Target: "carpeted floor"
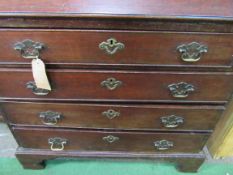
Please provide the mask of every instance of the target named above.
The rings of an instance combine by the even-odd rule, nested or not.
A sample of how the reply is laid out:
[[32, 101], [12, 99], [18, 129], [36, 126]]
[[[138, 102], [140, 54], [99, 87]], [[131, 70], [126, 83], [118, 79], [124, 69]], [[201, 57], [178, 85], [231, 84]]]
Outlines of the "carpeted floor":
[[180, 175], [178, 174], [186, 175], [184, 174], [191, 175], [189, 174], [196, 175], [233, 175], [233, 165], [224, 163], [205, 163], [201, 168], [199, 172], [195, 174], [191, 173], [178, 173], [176, 169], [175, 169], [173, 165], [156, 163], [150, 162], [144, 162], [114, 161], [116, 162], [111, 161], [99, 160], [100, 161], [74, 160], [64, 161], [58, 160], [48, 161], [46, 169], [42, 170], [24, 170], [15, 158], [0, 158], [0, 175]]

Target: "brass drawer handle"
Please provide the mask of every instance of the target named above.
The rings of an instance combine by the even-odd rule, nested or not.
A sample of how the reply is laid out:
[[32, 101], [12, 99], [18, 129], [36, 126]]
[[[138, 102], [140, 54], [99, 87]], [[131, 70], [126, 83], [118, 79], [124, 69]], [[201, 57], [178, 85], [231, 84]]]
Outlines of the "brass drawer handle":
[[195, 89], [193, 85], [191, 84], [189, 84], [185, 82], [181, 82], [176, 84], [174, 83], [175, 84], [170, 84], [168, 87], [168, 88], [171, 93], [173, 97], [178, 98], [184, 98], [188, 97], [189, 93], [194, 91]]
[[161, 117], [161, 121], [164, 126], [164, 127], [169, 128], [175, 128], [179, 126], [184, 123], [184, 118], [179, 116], [173, 115], [169, 115], [171, 116], [167, 116]]
[[33, 82], [31, 81], [27, 83], [26, 86], [27, 89], [31, 89], [34, 94], [40, 96], [44, 96], [49, 94], [50, 90], [39, 88], [37, 88], [36, 84]]
[[186, 62], [196, 62], [200, 60], [202, 55], [204, 54], [202, 53], [207, 53], [208, 51], [208, 47], [199, 43], [195, 42], [194, 42], [187, 44], [183, 44], [177, 47], [177, 49], [181, 54], [181, 59]]
[[120, 112], [114, 111], [116, 110], [109, 109], [109, 110], [102, 112], [102, 115], [108, 118], [108, 119], [112, 119], [116, 117], [119, 117], [120, 116]]
[[27, 39], [21, 42], [19, 42], [14, 45], [14, 49], [20, 51], [22, 57], [28, 59], [35, 59], [39, 58], [40, 52], [45, 46], [44, 44], [40, 42], [36, 42], [29, 39]]
[[64, 150], [64, 146], [67, 144], [68, 140], [63, 138], [57, 137], [53, 137], [55, 138], [49, 138], [48, 140], [48, 144], [51, 145], [50, 148], [52, 151], [60, 151]]
[[162, 151], [167, 150], [173, 147], [174, 145], [172, 141], [164, 140], [158, 140], [160, 141], [155, 141], [154, 144], [155, 148], [158, 150]]
[[102, 50], [104, 50], [107, 54], [112, 55], [114, 55], [116, 52], [125, 48], [125, 45], [123, 43], [119, 42], [116, 42], [118, 41], [114, 38], [110, 38], [108, 39], [107, 40], [107, 41], [102, 42], [99, 44], [99, 48]]
[[51, 87], [46, 73], [46, 67], [44, 63], [40, 58], [40, 52], [45, 46], [44, 44], [39, 42], [33, 41], [29, 39], [27, 39], [20, 42], [19, 42], [14, 45], [14, 49], [18, 51], [20, 51], [21, 56], [24, 58], [28, 59], [32, 59], [31, 63], [32, 67], [32, 72], [34, 80], [33, 82], [28, 82], [26, 86], [27, 86], [28, 89], [32, 89], [32, 92], [36, 95], [46, 95], [51, 91]]
[[41, 118], [43, 123], [46, 125], [56, 125], [56, 124], [59, 122], [57, 121], [62, 119], [62, 117], [61, 113], [57, 112], [50, 111], [46, 111], [44, 112], [40, 112], [39, 114], [39, 118]]
[[103, 137], [103, 140], [109, 143], [111, 143], [115, 142], [119, 140], [119, 137], [113, 136], [114, 135], [109, 135], [105, 137]]
[[115, 90], [118, 86], [119, 88], [122, 84], [122, 82], [114, 78], [107, 78], [107, 79], [101, 82], [101, 86], [104, 87], [105, 87], [109, 90]]

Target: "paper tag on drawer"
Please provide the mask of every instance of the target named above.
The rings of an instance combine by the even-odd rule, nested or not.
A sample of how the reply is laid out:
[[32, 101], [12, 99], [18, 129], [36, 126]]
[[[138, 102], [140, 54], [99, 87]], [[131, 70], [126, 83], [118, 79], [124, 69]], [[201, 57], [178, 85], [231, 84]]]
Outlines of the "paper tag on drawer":
[[51, 87], [46, 74], [45, 65], [43, 61], [41, 59], [37, 58], [38, 59], [33, 59], [32, 62], [32, 71], [34, 80], [37, 87], [37, 88], [48, 89], [46, 90], [51, 90]]

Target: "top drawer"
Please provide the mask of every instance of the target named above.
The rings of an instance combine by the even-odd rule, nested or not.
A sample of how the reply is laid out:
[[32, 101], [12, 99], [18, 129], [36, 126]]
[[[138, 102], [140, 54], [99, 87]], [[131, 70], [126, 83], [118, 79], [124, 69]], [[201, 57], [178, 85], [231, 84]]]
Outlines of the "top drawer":
[[[233, 50], [233, 38], [232, 34], [202, 33], [183, 33], [161, 32], [129, 31], [98, 31], [76, 30], [7, 30], [3, 29], [0, 32], [1, 43], [0, 41], [0, 64], [30, 63], [30, 59], [24, 59], [18, 51], [14, 50], [15, 44], [27, 40], [43, 43], [45, 47], [40, 51], [42, 59], [48, 64], [60, 64], [64, 63], [69, 64], [89, 65], [93, 64], [108, 65], [127, 65], [150, 66], [159, 66], [200, 67], [231, 67]], [[33, 48], [28, 48], [26, 51], [33, 52]], [[21, 45], [21, 52], [25, 51]]]

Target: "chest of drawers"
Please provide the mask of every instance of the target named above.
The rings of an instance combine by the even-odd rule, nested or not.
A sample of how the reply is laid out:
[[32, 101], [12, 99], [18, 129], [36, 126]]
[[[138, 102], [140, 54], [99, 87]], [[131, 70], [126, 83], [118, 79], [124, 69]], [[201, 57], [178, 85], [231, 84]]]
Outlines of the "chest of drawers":
[[[232, 57], [233, 53], [233, 14], [232, 10], [233, 4], [230, 0], [221, 1], [183, 0], [150, 0], [146, 1], [138, 0], [115, 1], [107, 0], [97, 1], [65, 0], [51, 1], [45, 0], [37, 2], [12, 0], [10, 5], [4, 2], [0, 2], [0, 88], [1, 110], [19, 146], [16, 152], [16, 156], [25, 168], [38, 169], [43, 168], [46, 160], [58, 158], [114, 158], [149, 159], [175, 163], [180, 171], [189, 172], [196, 172], [205, 159], [205, 154], [201, 151], [222, 115], [232, 95], [233, 85]], [[39, 56], [46, 65], [47, 76], [52, 87], [51, 91], [43, 88], [38, 88], [34, 80], [31, 65], [31, 60]]]

